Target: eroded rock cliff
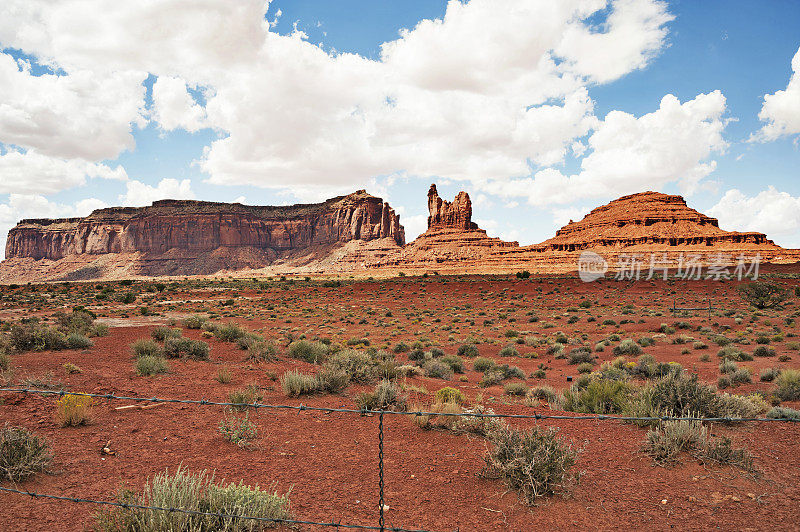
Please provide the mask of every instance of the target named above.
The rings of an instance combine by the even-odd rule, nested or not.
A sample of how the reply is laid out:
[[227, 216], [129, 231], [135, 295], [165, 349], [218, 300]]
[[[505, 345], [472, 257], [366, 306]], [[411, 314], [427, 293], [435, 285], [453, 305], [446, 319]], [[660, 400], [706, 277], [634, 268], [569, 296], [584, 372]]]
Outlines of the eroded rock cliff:
[[316, 204], [270, 207], [183, 200], [163, 200], [141, 208], [110, 208], [97, 210], [85, 218], [50, 220], [33, 219], [23, 220], [9, 232], [6, 247], [6, 258], [25, 258], [58, 260], [72, 255], [122, 253], [164, 254], [171, 250], [201, 251], [208, 252], [216, 249], [248, 247], [280, 253], [316, 246], [356, 240], [368, 241], [387, 237], [401, 247], [405, 242], [404, 229], [393, 209], [379, 198], [362, 191]]

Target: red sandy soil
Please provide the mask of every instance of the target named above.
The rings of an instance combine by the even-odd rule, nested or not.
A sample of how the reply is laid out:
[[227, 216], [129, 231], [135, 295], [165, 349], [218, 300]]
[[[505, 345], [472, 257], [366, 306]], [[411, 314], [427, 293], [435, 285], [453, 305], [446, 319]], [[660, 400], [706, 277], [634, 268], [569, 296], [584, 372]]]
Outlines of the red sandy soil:
[[[558, 426], [564, 439], [581, 449], [577, 467], [583, 474], [567, 497], [555, 496], [529, 508], [499, 481], [479, 477], [488, 444], [483, 439], [418, 428], [406, 416], [385, 415], [386, 524], [392, 526], [441, 530], [627, 529], [751, 530], [800, 529], [800, 424], [768, 423], [711, 427], [712, 434], [727, 435], [753, 452], [760, 477], [730, 467], [704, 466], [687, 455], [674, 467], [659, 467], [641, 451], [646, 429], [613, 421], [509, 421], [516, 426]], [[506, 329], [525, 331], [538, 338], [562, 331], [571, 338], [587, 332], [590, 346], [616, 331], [634, 338], [652, 334], [659, 324], [676, 322], [667, 310], [678, 297], [678, 306], [702, 306], [709, 295], [717, 308], [742, 311], [747, 318], [738, 326], [732, 317], [698, 315], [678, 320], [701, 326], [731, 325], [730, 336], [750, 325], [757, 331], [771, 329], [763, 320], [797, 333], [797, 326], [782, 321], [797, 309], [795, 298], [781, 311], [766, 311], [757, 323], [749, 324], [750, 312], [734, 290], [736, 283], [680, 282], [672, 286], [662, 282], [584, 284], [574, 279], [510, 279], [471, 277], [444, 283], [439, 279], [401, 279], [381, 283], [361, 282], [335, 288], [273, 284], [265, 290], [186, 290], [182, 288], [156, 296], [149, 304], [166, 318], [185, 315], [200, 307], [238, 315], [218, 321], [234, 321], [280, 341], [286, 330], [331, 338], [340, 342], [367, 334], [376, 347], [426, 337], [451, 355], [467, 336], [498, 339], [498, 344], [478, 344], [481, 354], [532, 372], [542, 361], [551, 367], [545, 381], [527, 379], [530, 386], [546, 383], [563, 389], [576, 368], [545, 353], [545, 346], [517, 346], [523, 354], [537, 351], [539, 358], [498, 358]], [[355, 414], [259, 410], [251, 415], [260, 432], [253, 449], [242, 449], [223, 440], [216, 428], [224, 415], [221, 407], [170, 404], [147, 410], [113, 410], [125, 402], [97, 400], [89, 426], [62, 429], [54, 420], [54, 397], [0, 393], [0, 421], [29, 428], [50, 441], [55, 457], [51, 474], [39, 474], [18, 486], [23, 490], [112, 501], [122, 484], [138, 490], [150, 476], [181, 464], [191, 470], [213, 469], [217, 478], [291, 491], [292, 510], [298, 518], [376, 526], [378, 518], [378, 417]], [[226, 401], [229, 391], [253, 382], [263, 387], [263, 403], [354, 408], [353, 397], [368, 386], [351, 386], [344, 394], [287, 399], [274, 377], [291, 368], [314, 372], [312, 365], [283, 357], [285, 341], [279, 342], [281, 361], [256, 364], [243, 362], [243, 353], [234, 345], [207, 338], [213, 351], [209, 362], [170, 361], [170, 374], [148, 378], [135, 376], [129, 344], [148, 335], [154, 326], [138, 319], [116, 327], [87, 350], [14, 354], [12, 383], [49, 372], [72, 391]], [[0, 492], [0, 530], [80, 530], [92, 527], [95, 505], [33, 499]], [[503, 394], [502, 387], [478, 388], [480, 376], [466, 359], [468, 383], [416, 377], [407, 382], [433, 391], [446, 385], [457, 386], [473, 401], [480, 393], [484, 404], [499, 413], [554, 413], [545, 406], [533, 409]], [[718, 377], [716, 346], [682, 355], [682, 346], [660, 341], [644, 350], [660, 361], [677, 361], [709, 383]], [[792, 359], [760, 358], [742, 364], [753, 368], [753, 383], [730, 390], [733, 394], [772, 389], [775, 385], [757, 381], [762, 367], [800, 367], [798, 352], [787, 349], [788, 338], [771, 346]], [[102, 316], [117, 317], [138, 307], [114, 303], [93, 308]], [[567, 325], [565, 310], [578, 304], [582, 295], [598, 303], [574, 313], [582, 320]], [[30, 310], [23, 303], [5, 302], [0, 319], [18, 318]], [[233, 372], [232, 383], [222, 385], [214, 379], [223, 364]], [[601, 327], [602, 319], [627, 319], [645, 322]], [[62, 367], [68, 361], [81, 367], [82, 374], [65, 374]], [[101, 456], [100, 449], [109, 441], [117, 456]], [[463, 316], [451, 331], [441, 330], [456, 314]], [[535, 310], [541, 321], [528, 324], [528, 310]], [[634, 304], [634, 314], [620, 314], [624, 304]], [[643, 310], [661, 310], [663, 316], [643, 316]], [[616, 358], [607, 347], [599, 362]], [[218, 305], [230, 297], [237, 301], [232, 308]], [[409, 402], [427, 403], [431, 397], [415, 396]], [[200, 338], [199, 331], [183, 330], [186, 337]], [[343, 320], [323, 329], [323, 319]], [[780, 279], [793, 290], [797, 279]], [[695, 330], [676, 332], [702, 339]], [[698, 359], [705, 351], [712, 356], [707, 363]], [[475, 318], [475, 326], [465, 323], [466, 315]], [[482, 325], [489, 318], [499, 329]], [[589, 313], [598, 321], [586, 323]]]

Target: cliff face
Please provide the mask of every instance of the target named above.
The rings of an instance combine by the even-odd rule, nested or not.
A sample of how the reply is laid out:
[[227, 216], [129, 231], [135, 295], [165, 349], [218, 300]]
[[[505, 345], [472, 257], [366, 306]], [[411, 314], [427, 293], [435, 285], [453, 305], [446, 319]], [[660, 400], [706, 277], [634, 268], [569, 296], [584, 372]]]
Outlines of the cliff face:
[[332, 199], [323, 203], [282, 207], [264, 207], [196, 201], [168, 200], [154, 202], [152, 206], [140, 208], [112, 208], [96, 210], [86, 218], [51, 220], [23, 220], [9, 232], [6, 247], [6, 258], [25, 258], [58, 260], [68, 256], [88, 254], [130, 253], [161, 254], [173, 249], [203, 252], [224, 248], [248, 247], [273, 250], [278, 253], [354, 240], [392, 239], [399, 247], [405, 243], [404, 231], [395, 212], [388, 204], [362, 190], [350, 195]]

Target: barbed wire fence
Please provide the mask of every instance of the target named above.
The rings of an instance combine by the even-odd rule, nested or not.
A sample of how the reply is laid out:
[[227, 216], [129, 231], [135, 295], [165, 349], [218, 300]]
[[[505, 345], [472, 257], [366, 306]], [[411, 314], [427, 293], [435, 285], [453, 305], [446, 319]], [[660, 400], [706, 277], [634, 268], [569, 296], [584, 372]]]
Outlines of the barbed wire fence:
[[607, 414], [581, 414], [573, 415], [536, 413], [528, 414], [511, 414], [476, 412], [440, 412], [420, 410], [405, 411], [360, 409], [301, 405], [225, 402], [202, 399], [184, 399], [153, 397], [121, 396], [110, 393], [93, 393], [11, 387], [0, 388], [0, 392], [30, 394], [45, 396], [75, 396], [114, 401], [131, 401], [135, 403], [158, 403], [239, 408], [251, 408], [277, 411], [281, 410], [304, 412], [341, 413], [378, 416], [378, 526], [352, 524], [330, 521], [326, 522], [283, 518], [270, 518], [254, 516], [208, 512], [172, 507], [166, 507], [47, 494], [0, 486], [0, 492], [24, 495], [37, 499], [93, 504], [101, 506], [185, 514], [212, 517], [225, 520], [246, 520], [298, 526], [311, 525], [329, 528], [389, 531], [398, 532], [433, 532], [425, 529], [411, 529], [386, 525], [385, 520], [384, 415], [411, 416], [471, 417], [476, 418], [546, 420], [646, 422], [687, 421], [730, 423], [800, 423], [800, 419], [787, 418], [743, 417], [653, 416], [627, 416]]

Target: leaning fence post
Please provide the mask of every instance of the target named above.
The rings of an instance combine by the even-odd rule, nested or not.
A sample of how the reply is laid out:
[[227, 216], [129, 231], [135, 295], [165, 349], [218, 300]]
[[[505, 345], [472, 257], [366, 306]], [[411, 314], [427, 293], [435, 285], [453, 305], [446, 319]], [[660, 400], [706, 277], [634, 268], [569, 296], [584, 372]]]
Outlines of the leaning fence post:
[[382, 408], [379, 414], [379, 452], [378, 456], [379, 460], [379, 528], [382, 532], [385, 530], [384, 521], [384, 479], [383, 456], [383, 424], [384, 412]]

